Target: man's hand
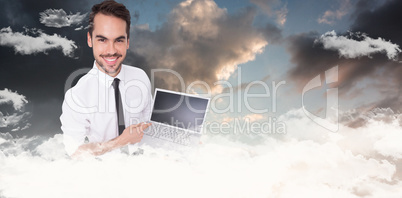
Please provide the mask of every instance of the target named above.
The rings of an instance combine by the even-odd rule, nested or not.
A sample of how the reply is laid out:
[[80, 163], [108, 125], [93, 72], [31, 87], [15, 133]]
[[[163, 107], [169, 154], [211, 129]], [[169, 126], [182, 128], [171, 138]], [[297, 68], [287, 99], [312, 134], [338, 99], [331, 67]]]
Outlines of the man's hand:
[[126, 128], [121, 135], [109, 141], [105, 142], [95, 143], [96, 142], [81, 145], [77, 150], [72, 156], [72, 158], [79, 158], [84, 155], [101, 155], [114, 149], [116, 149], [124, 146], [128, 144], [133, 144], [141, 141], [142, 138], [144, 134], [143, 131], [151, 125], [151, 123], [141, 123], [133, 125], [132, 125]]
[[120, 145], [133, 144], [139, 142], [140, 142], [143, 137], [144, 133], [142, 132], [152, 124], [150, 123], [138, 123], [140, 124], [131, 125], [124, 130], [122, 134], [118, 137], [119, 141], [118, 141]]

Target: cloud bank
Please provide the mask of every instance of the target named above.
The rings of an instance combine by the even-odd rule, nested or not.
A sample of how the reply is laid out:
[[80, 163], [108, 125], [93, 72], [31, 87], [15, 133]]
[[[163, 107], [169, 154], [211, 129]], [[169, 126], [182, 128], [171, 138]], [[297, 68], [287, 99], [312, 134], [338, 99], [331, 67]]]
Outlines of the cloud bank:
[[69, 15], [62, 9], [48, 9], [44, 11], [39, 13], [40, 17], [40, 19], [39, 19], [41, 23], [48, 27], [53, 27], [58, 28], [72, 26], [81, 24], [86, 18], [87, 14], [82, 14], [79, 12], [75, 14], [69, 14]]
[[77, 161], [67, 159], [62, 144], [62, 135], [58, 134], [47, 140], [39, 137], [23, 138], [14, 138], [9, 134], [0, 134], [0, 193], [2, 197], [73, 197], [81, 196], [90, 197], [132, 197], [135, 191], [136, 196], [155, 197], [190, 197], [276, 197], [280, 198], [295, 197], [398, 197], [402, 186], [401, 162], [402, 156], [402, 148], [400, 144], [402, 136], [400, 128], [394, 121], [386, 122], [371, 119], [366, 126], [356, 129], [341, 125], [341, 133], [330, 133], [307, 118], [301, 109], [290, 111], [279, 118], [287, 124], [288, 132], [278, 137], [265, 134], [256, 135], [259, 142], [245, 140], [241, 134], [230, 134], [226, 135], [205, 133], [203, 143], [196, 154], [184, 158], [176, 153], [146, 148], [144, 154], [139, 156], [127, 156], [120, 154], [105, 156], [100, 160], [92, 159]]
[[[401, 51], [398, 45], [385, 40], [381, 38], [373, 39], [364, 34], [354, 33], [350, 32], [349, 37], [343, 36], [339, 36], [333, 31], [329, 31], [319, 37], [321, 38], [316, 39], [314, 43], [322, 43], [325, 49], [334, 50], [338, 51], [339, 55], [348, 58], [356, 58], [364, 56], [370, 57], [371, 54], [385, 52], [388, 58], [392, 60], [397, 60], [398, 55]], [[355, 36], [362, 40], [356, 40], [349, 38]]]
[[[13, 47], [15, 52], [23, 55], [28, 55], [32, 54], [43, 53], [47, 54], [48, 51], [55, 49], [61, 49], [64, 56], [73, 57], [73, 53], [77, 46], [74, 41], [68, 39], [57, 34], [49, 35], [45, 33], [40, 30], [33, 29], [29, 30], [25, 33], [18, 32], [14, 32], [10, 27], [0, 29], [0, 45], [3, 46]], [[28, 35], [28, 32], [31, 32], [35, 36]]]

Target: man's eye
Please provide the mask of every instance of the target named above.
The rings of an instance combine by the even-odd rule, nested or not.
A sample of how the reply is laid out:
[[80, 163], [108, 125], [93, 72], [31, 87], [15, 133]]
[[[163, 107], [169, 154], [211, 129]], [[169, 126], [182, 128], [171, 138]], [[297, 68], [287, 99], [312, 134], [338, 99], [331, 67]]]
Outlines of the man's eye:
[[119, 42], [120, 42], [120, 43], [125, 41], [120, 39], [116, 41]]
[[100, 39], [97, 41], [101, 42], [105, 42], [105, 39]]

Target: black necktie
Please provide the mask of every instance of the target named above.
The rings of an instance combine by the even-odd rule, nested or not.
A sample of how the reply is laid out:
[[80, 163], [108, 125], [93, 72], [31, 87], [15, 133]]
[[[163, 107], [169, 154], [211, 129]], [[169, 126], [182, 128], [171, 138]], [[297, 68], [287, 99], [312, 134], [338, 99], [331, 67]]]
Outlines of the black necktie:
[[118, 119], [117, 119], [119, 135], [121, 135], [124, 129], [125, 129], [124, 118], [122, 103], [121, 97], [119, 89], [119, 85], [120, 79], [116, 78], [115, 78], [112, 85], [113, 85], [115, 97], [115, 101], [117, 116]]

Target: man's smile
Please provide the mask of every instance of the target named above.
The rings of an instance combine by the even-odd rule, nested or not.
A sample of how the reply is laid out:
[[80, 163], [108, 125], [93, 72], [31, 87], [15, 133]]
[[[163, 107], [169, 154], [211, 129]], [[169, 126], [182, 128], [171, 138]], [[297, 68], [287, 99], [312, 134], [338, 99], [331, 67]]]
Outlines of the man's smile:
[[103, 57], [103, 58], [108, 65], [114, 65], [117, 61], [118, 57], [110, 58]]
[[114, 65], [118, 62], [116, 61], [122, 56], [120, 55], [116, 55], [114, 56], [101, 56], [108, 66], [109, 65]]

